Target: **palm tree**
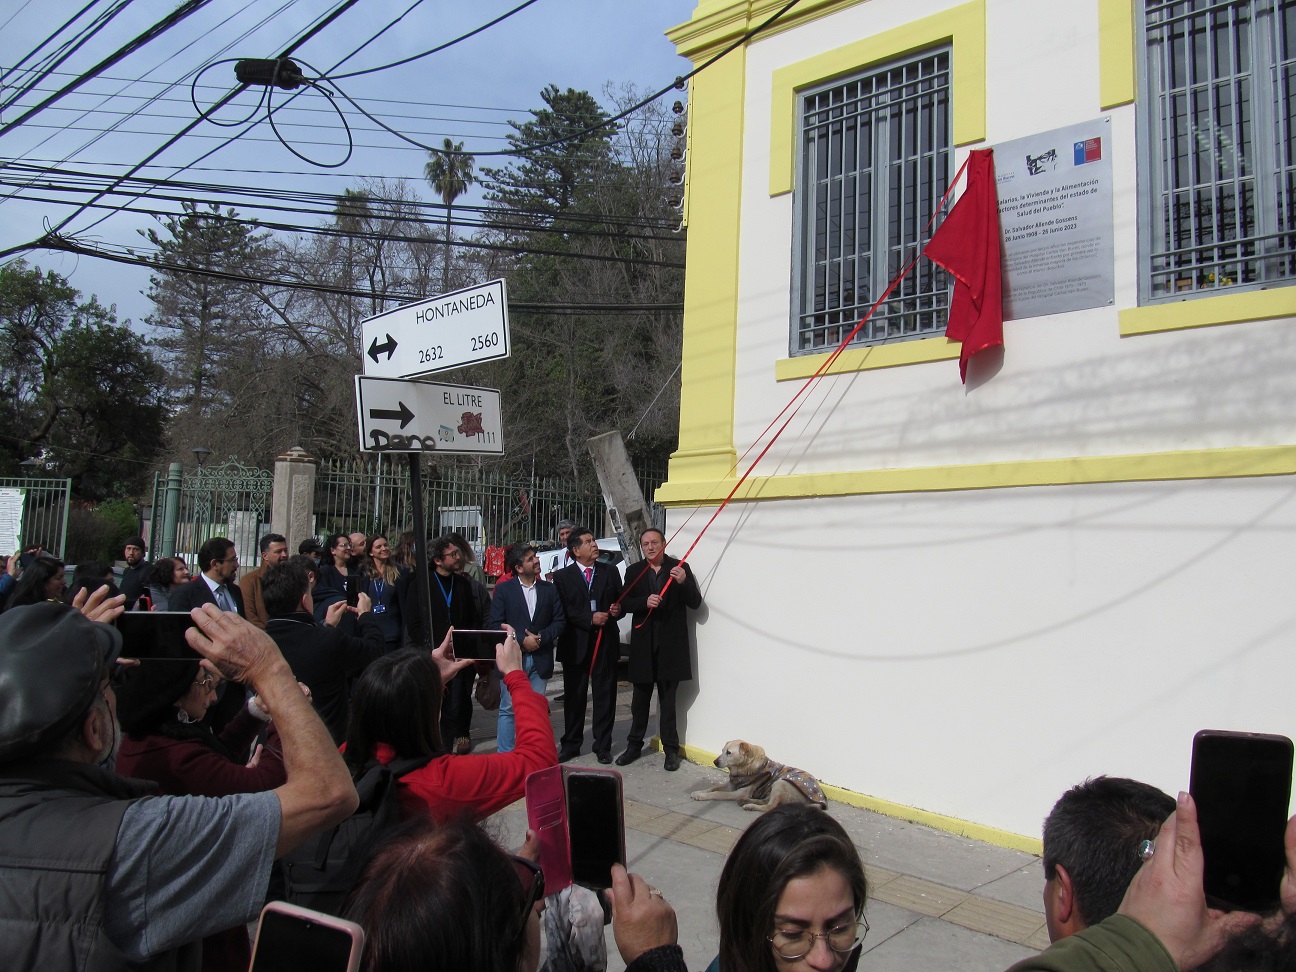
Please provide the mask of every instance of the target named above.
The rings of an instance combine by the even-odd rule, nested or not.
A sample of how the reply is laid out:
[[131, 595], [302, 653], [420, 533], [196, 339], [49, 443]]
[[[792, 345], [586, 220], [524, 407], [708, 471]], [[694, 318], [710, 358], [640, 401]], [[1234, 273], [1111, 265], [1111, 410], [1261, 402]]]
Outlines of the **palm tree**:
[[430, 152], [430, 159], [425, 166], [425, 178], [442, 199], [446, 207], [445, 256], [442, 279], [442, 293], [447, 292], [452, 240], [451, 214], [453, 202], [475, 182], [473, 156], [462, 154], [463, 142], [456, 143], [446, 136], [442, 150]]

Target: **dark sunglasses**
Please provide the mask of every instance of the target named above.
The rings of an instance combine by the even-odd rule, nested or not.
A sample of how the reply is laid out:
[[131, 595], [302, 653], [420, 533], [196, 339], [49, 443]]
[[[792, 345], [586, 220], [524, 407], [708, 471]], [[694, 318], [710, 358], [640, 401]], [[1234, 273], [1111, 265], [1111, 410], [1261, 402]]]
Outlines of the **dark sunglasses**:
[[524, 906], [521, 913], [519, 926], [513, 936], [515, 939], [524, 933], [533, 907], [544, 897], [545, 888], [543, 872], [537, 863], [525, 858], [510, 854], [510, 860], [524, 892]]

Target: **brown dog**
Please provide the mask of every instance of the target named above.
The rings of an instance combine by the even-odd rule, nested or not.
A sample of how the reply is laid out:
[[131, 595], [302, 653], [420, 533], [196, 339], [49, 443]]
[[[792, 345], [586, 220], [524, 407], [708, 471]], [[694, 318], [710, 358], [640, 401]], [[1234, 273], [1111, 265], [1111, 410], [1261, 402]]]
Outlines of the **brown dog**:
[[743, 809], [765, 812], [784, 802], [810, 803], [826, 809], [826, 798], [817, 780], [808, 772], [769, 760], [762, 747], [739, 740], [731, 740], [713, 762], [717, 767], [729, 769], [729, 780], [712, 788], [691, 792], [692, 799], [701, 801], [716, 800], [739, 801]]

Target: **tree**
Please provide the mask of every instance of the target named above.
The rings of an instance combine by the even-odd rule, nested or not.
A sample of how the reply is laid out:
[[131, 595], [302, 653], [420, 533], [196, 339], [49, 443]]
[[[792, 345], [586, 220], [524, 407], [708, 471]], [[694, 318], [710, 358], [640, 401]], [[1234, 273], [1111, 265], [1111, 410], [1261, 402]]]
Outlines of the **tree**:
[[21, 260], [0, 268], [0, 429], [0, 467], [13, 476], [22, 461], [36, 459], [50, 472], [71, 478], [76, 495], [91, 500], [121, 493], [140, 481], [161, 448], [167, 415], [162, 390], [164, 375], [139, 335], [117, 323], [113, 309], [103, 307], [93, 296], [86, 300], [59, 275], [30, 268]]
[[430, 152], [431, 159], [425, 164], [425, 177], [434, 190], [439, 194], [446, 207], [445, 254], [442, 276], [441, 293], [449, 291], [449, 271], [451, 255], [452, 233], [451, 213], [454, 201], [475, 182], [473, 156], [462, 155], [463, 141], [456, 143], [446, 136], [443, 144], [444, 152]]
[[151, 277], [148, 295], [156, 309], [145, 319], [161, 335], [155, 340], [168, 371], [170, 391], [181, 414], [206, 418], [222, 411], [221, 393], [228, 391], [233, 371], [237, 371], [247, 349], [242, 339], [256, 332], [267, 314], [256, 284], [209, 275], [222, 272], [253, 278], [271, 277], [272, 251], [265, 235], [237, 219], [233, 209], [222, 213], [217, 205], [202, 209], [192, 203], [183, 203], [183, 215], [160, 218], [166, 236], [153, 229], [141, 233], [157, 248], [152, 260], [159, 268]]
[[[546, 106], [508, 137], [526, 155], [502, 169], [486, 169], [493, 242], [516, 245], [519, 255], [510, 262], [497, 261], [491, 272], [508, 276], [510, 301], [567, 305], [672, 303], [682, 299], [683, 271], [657, 264], [683, 262], [683, 239], [671, 232], [679, 220], [669, 203], [669, 127], [655, 104], [641, 110], [620, 125], [587, 131], [609, 116], [587, 92], [548, 87], [540, 95]], [[590, 470], [585, 439], [602, 431], [639, 429], [631, 446], [635, 458], [661, 462], [674, 446], [678, 400], [676, 369], [680, 361], [681, 315], [677, 312], [596, 314], [511, 312], [514, 352], [509, 360], [482, 367], [466, 379], [507, 389], [504, 401], [507, 449], [514, 458], [531, 457], [542, 474], [585, 478]], [[618, 100], [633, 105], [635, 92], [626, 89]]]

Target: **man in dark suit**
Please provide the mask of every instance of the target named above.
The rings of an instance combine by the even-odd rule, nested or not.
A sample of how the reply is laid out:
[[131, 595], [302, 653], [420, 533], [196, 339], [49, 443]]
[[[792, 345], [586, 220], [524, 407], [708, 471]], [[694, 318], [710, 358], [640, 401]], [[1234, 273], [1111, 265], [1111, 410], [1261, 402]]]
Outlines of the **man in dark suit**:
[[[207, 603], [213, 603], [223, 611], [235, 612], [241, 617], [246, 616], [242, 593], [236, 581], [239, 563], [234, 543], [227, 538], [215, 537], [204, 543], [197, 553], [200, 575], [174, 589], [168, 599], [169, 611], [188, 611]], [[228, 681], [223, 684], [219, 700], [210, 707], [203, 721], [216, 732], [220, 732], [238, 712], [244, 703], [246, 689], [241, 683]]]
[[[266, 566], [261, 579], [261, 592], [269, 618], [265, 629], [279, 647], [297, 679], [310, 689], [312, 702], [336, 743], [344, 741], [348, 711], [347, 681], [383, 654], [385, 644], [381, 623], [372, 612], [369, 596], [360, 592], [357, 608], [349, 609], [344, 599], [332, 605], [323, 624], [315, 623], [311, 594], [311, 573], [298, 560], [307, 558], [294, 558], [285, 563]], [[337, 624], [348, 610], [358, 614], [355, 637], [337, 630]]]
[[[539, 579], [540, 564], [534, 549], [526, 544], [515, 544], [506, 551], [506, 566], [514, 575], [495, 586], [488, 627], [500, 630], [504, 622], [513, 627], [524, 652], [523, 668], [536, 692], [544, 696], [547, 680], [553, 675], [555, 643], [566, 625], [562, 603], [553, 584]], [[509, 752], [514, 748], [515, 736], [512, 702], [507, 688], [502, 685], [497, 732], [497, 748], [499, 752]]]
[[661, 531], [651, 528], [642, 533], [640, 541], [644, 559], [627, 569], [622, 605], [634, 618], [629, 665], [629, 676], [633, 686], [631, 727], [627, 740], [627, 748], [616, 760], [617, 765], [625, 766], [640, 757], [648, 720], [651, 697], [655, 685], [658, 694], [659, 732], [665, 756], [664, 768], [669, 771], [678, 770], [680, 761], [675, 702], [679, 682], [692, 679], [686, 610], [699, 608], [702, 602], [700, 591], [688, 565], [665, 555], [665, 538]]
[[576, 527], [568, 536], [567, 547], [573, 562], [555, 573], [553, 582], [562, 603], [567, 623], [557, 643], [557, 660], [563, 664], [564, 728], [559, 754], [560, 763], [579, 756], [583, 742], [587, 692], [593, 683], [593, 749], [600, 763], [611, 763], [611, 735], [615, 719], [616, 687], [616, 666], [620, 652], [619, 636], [615, 619], [623, 612], [618, 602], [622, 589], [620, 574], [615, 566], [598, 562], [599, 547], [593, 533], [588, 528]]
[[168, 602], [169, 611], [187, 611], [211, 602], [224, 611], [234, 611], [244, 617], [244, 608], [242, 592], [235, 581], [238, 572], [239, 562], [234, 543], [227, 538], [215, 537], [202, 544], [197, 556], [200, 574], [189, 582], [181, 585], [171, 592]]

